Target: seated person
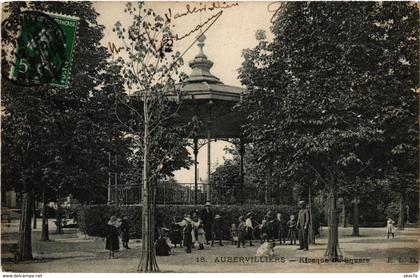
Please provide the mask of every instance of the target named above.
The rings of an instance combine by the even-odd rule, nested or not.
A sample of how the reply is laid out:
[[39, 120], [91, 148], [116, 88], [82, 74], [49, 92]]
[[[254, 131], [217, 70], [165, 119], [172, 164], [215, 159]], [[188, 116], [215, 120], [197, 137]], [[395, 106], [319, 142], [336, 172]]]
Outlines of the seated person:
[[257, 249], [256, 256], [259, 257], [270, 257], [274, 255], [273, 244], [272, 242], [266, 241]]
[[155, 250], [156, 256], [167, 256], [171, 255], [171, 249], [168, 244], [167, 242], [166, 235], [169, 230], [165, 228], [162, 228], [161, 231], [159, 238], [156, 240], [155, 245]]

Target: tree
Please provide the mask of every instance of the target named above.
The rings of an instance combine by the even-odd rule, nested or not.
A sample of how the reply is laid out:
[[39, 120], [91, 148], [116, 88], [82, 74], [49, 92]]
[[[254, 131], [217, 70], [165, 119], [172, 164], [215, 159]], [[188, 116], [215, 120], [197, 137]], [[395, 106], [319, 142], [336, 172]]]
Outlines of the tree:
[[[4, 115], [3, 119], [2, 142], [8, 148], [2, 148], [2, 156], [7, 159], [2, 159], [2, 169], [5, 173], [3, 182], [17, 191], [22, 191], [22, 214], [19, 238], [19, 260], [32, 259], [30, 222], [32, 213], [33, 193], [43, 197], [44, 209], [47, 200], [70, 194], [83, 201], [91, 200], [93, 196], [101, 196], [101, 194], [86, 194], [90, 192], [106, 192], [106, 186], [98, 188], [98, 184], [105, 184], [107, 179], [108, 161], [106, 153], [113, 146], [124, 143], [119, 129], [109, 129], [95, 112], [96, 108], [112, 108], [110, 95], [106, 93], [102, 94], [102, 87], [108, 87], [107, 83], [112, 81], [114, 87], [122, 86], [115, 74], [113, 80], [109, 80], [106, 75], [108, 52], [99, 43], [102, 38], [103, 26], [97, 24], [96, 20], [97, 14], [89, 2], [48, 2], [14, 3], [7, 3], [6, 11], [10, 12], [9, 18], [10, 22], [17, 22], [18, 15], [22, 8], [36, 9], [62, 13], [79, 17], [77, 43], [73, 55], [71, 83], [67, 89], [49, 86], [37, 87], [22, 87], [5, 79], [2, 74], [2, 84]], [[44, 212], [42, 240], [48, 239]], [[114, 131], [114, 144], [110, 144], [109, 136], [103, 136]], [[3, 37], [2, 43], [7, 43], [7, 37]]]
[[403, 230], [405, 215], [405, 202], [407, 194], [414, 194], [419, 191], [415, 180], [418, 176], [418, 95], [416, 91], [418, 84], [418, 25], [419, 11], [417, 6], [410, 3], [382, 3], [381, 12], [377, 14], [375, 19], [381, 27], [380, 32], [382, 38], [379, 42], [382, 50], [381, 54], [381, 64], [378, 69], [379, 83], [383, 91], [382, 107], [379, 124], [384, 131], [385, 142], [383, 151], [386, 155], [388, 164], [383, 166], [392, 185], [392, 189], [398, 194], [400, 198], [398, 228]]
[[[154, 252], [154, 233], [155, 229], [154, 216], [154, 208], [157, 179], [177, 165], [175, 162], [179, 157], [186, 158], [187, 151], [185, 149], [189, 135], [185, 133], [185, 127], [180, 125], [177, 110], [180, 104], [175, 103], [177, 89], [175, 77], [180, 76], [178, 71], [183, 61], [180, 53], [172, 51], [173, 39], [169, 22], [142, 3], [135, 3], [128, 2], [124, 11], [133, 18], [130, 25], [125, 27], [118, 21], [114, 26], [114, 31], [124, 45], [125, 54], [118, 58], [117, 62], [121, 67], [127, 89], [134, 92], [122, 103], [127, 107], [131, 118], [124, 124], [133, 139], [134, 147], [133, 161], [143, 169], [141, 174], [142, 184], [141, 191], [142, 215], [142, 246], [141, 257], [138, 270], [144, 272], [154, 272], [159, 271]], [[172, 93], [173, 99], [167, 96]]]
[[229, 159], [224, 161], [224, 163], [216, 168], [212, 175], [212, 179], [210, 183], [214, 191], [217, 195], [216, 199], [219, 201], [231, 203], [236, 201], [235, 198], [236, 198], [235, 189], [239, 187], [240, 181], [240, 168], [239, 161], [233, 159]]
[[[326, 253], [332, 260], [339, 258], [337, 215], [337, 203], [338, 191], [344, 184], [346, 180], [355, 180], [359, 175], [376, 176], [375, 172], [380, 171], [382, 164], [380, 153], [390, 141], [384, 135], [386, 127], [382, 123], [385, 94], [383, 89], [382, 68], [392, 72], [390, 63], [384, 66], [383, 60], [385, 53], [381, 43], [385, 41], [395, 48], [401, 48], [399, 42], [388, 40], [384, 35], [387, 25], [381, 25], [377, 18], [386, 14], [381, 3], [327, 3], [302, 2], [282, 4], [272, 28], [275, 40], [270, 44], [259, 34], [259, 43], [256, 48], [244, 52], [245, 59], [240, 74], [241, 80], [248, 88], [249, 92], [242, 107], [249, 113], [248, 122], [245, 128], [248, 132], [248, 139], [253, 145], [260, 146], [261, 157], [272, 157], [272, 153], [284, 161], [279, 164], [283, 176], [296, 182], [307, 174], [315, 175], [317, 179], [328, 191], [329, 224], [328, 245]], [[406, 22], [411, 22], [414, 17], [402, 8], [403, 17], [411, 18]], [[415, 39], [408, 35], [409, 42]], [[414, 6], [399, 3], [395, 5]], [[388, 100], [396, 100], [395, 95]], [[411, 75], [405, 78], [416, 79]], [[410, 86], [411, 93], [414, 87]]]

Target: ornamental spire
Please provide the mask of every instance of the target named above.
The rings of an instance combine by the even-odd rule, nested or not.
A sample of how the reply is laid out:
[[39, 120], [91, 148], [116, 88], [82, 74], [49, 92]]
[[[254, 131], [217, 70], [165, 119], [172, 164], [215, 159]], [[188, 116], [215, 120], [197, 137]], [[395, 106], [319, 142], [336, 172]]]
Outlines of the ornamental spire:
[[207, 57], [204, 53], [203, 48], [205, 44], [206, 37], [204, 33], [200, 29], [200, 33], [197, 37], [197, 45], [199, 48], [199, 52], [192, 61], [189, 62], [189, 66], [192, 68], [192, 72], [190, 76], [184, 82], [199, 82], [218, 83], [222, 83], [220, 79], [210, 73], [210, 69], [214, 66], [212, 61], [207, 59]]

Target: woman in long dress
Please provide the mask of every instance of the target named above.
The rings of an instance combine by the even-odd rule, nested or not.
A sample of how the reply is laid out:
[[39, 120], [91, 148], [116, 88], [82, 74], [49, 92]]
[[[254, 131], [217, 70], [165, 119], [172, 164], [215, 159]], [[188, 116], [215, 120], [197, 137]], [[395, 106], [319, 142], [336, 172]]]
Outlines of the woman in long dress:
[[183, 245], [185, 249], [186, 253], [191, 253], [191, 250], [193, 242], [192, 238], [193, 228], [191, 217], [189, 214], [185, 214], [184, 219], [180, 222], [174, 223], [176, 224], [182, 227], [183, 227]]
[[118, 229], [121, 225], [121, 220], [116, 217], [117, 216], [112, 216], [108, 222], [106, 228], [106, 249], [109, 250], [109, 259], [114, 258], [114, 252], [118, 250], [119, 250], [119, 233]]

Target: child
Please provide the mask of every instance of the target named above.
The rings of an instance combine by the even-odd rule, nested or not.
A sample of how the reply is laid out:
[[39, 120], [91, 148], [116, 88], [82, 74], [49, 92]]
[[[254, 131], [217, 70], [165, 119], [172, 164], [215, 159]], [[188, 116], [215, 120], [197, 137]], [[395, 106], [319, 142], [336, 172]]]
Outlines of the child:
[[199, 243], [199, 250], [203, 250], [204, 249], [205, 237], [205, 232], [203, 227], [203, 223], [201, 219], [199, 217], [198, 211], [194, 211], [192, 214], [192, 220], [191, 222], [193, 226], [193, 240]]
[[296, 222], [294, 218], [294, 215], [290, 215], [290, 219], [287, 223], [288, 229], [288, 237], [290, 240], [290, 245], [296, 245], [296, 235], [297, 233]]
[[245, 220], [243, 216], [240, 216], [239, 218], [238, 233], [238, 237], [237, 248], [240, 248], [240, 244], [242, 244], [242, 247], [245, 247], [245, 240], [247, 235], [246, 226]]
[[215, 239], [219, 241], [219, 245], [222, 246], [223, 246], [222, 241], [222, 236], [223, 238], [222, 232], [223, 234], [222, 229], [221, 217], [220, 215], [216, 215], [214, 219], [213, 228], [213, 237], [212, 241], [211, 246], [214, 246], [214, 243]]
[[231, 238], [231, 243], [232, 245], [236, 245], [237, 244], [239, 239], [238, 234], [238, 230], [235, 223], [234, 222], [231, 226], [230, 232]]
[[394, 237], [394, 228], [395, 230], [394, 226], [395, 222], [389, 217], [388, 216], [387, 225], [387, 231], [388, 238], [389, 240], [391, 234], [392, 236], [393, 239]]
[[247, 213], [245, 222], [247, 237], [249, 240], [250, 246], [255, 246], [252, 244], [253, 234], [253, 229], [254, 231], [253, 222], [253, 214], [254, 213], [251, 212]]
[[171, 224], [170, 229], [170, 238], [171, 242], [174, 246], [174, 248], [176, 248], [178, 243], [181, 248], [182, 246], [182, 227], [176, 223], [174, 218], [174, 223]]
[[272, 239], [274, 242], [277, 238], [279, 240], [279, 244], [286, 244], [287, 230], [287, 225], [282, 214], [277, 212], [276, 219], [273, 220], [271, 228], [272, 228]]
[[261, 234], [261, 243], [265, 243], [263, 242], [268, 241], [268, 224], [266, 219], [263, 219], [261, 225], [260, 224]]

